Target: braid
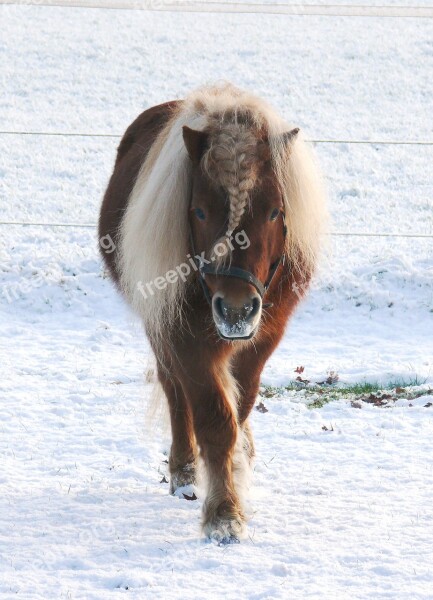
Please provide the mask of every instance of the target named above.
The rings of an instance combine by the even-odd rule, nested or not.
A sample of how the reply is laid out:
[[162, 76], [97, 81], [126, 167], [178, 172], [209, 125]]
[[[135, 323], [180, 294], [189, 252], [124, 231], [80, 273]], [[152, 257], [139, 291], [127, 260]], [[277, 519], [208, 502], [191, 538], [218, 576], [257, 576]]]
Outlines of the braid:
[[230, 247], [228, 243], [231, 236], [240, 223], [248, 205], [250, 193], [255, 185], [257, 178], [257, 167], [259, 160], [257, 149], [258, 137], [245, 124], [232, 123], [219, 123], [215, 129], [211, 128], [210, 133], [211, 144], [203, 159], [203, 167], [210, 177], [227, 190], [229, 198], [229, 207], [228, 224], [226, 232], [222, 239], [218, 240], [217, 244], [225, 244], [228, 253]]
[[229, 219], [227, 228], [226, 237], [230, 237], [234, 231], [239, 225], [246, 208], [248, 202], [249, 196], [247, 191], [242, 192], [238, 189], [233, 189], [229, 191], [230, 197]]

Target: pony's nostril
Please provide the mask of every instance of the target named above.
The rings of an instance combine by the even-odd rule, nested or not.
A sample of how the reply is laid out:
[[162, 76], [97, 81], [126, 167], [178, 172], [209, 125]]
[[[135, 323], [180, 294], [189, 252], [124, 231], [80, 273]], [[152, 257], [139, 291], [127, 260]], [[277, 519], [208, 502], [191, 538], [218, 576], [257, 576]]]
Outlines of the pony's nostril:
[[259, 296], [256, 296], [252, 299], [251, 304], [251, 310], [248, 316], [249, 316], [250, 319], [256, 316], [259, 311], [260, 311], [261, 305], [261, 300]]
[[257, 296], [256, 296], [244, 303], [243, 307], [244, 317], [249, 320], [255, 317], [259, 311], [261, 306], [261, 299]]
[[217, 297], [214, 299], [213, 306], [214, 304], [214, 309], [219, 317], [223, 319], [226, 319], [228, 314], [228, 308], [224, 301], [222, 297]]

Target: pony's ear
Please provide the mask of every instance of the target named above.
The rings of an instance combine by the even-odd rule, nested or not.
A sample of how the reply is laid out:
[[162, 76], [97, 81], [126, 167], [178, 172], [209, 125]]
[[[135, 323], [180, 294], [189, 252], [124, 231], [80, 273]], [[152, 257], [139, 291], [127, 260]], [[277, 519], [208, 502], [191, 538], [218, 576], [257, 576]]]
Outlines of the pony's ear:
[[186, 148], [191, 159], [197, 165], [200, 161], [206, 148], [208, 140], [208, 134], [205, 132], [194, 130], [187, 126], [183, 126], [183, 137]]
[[[260, 159], [264, 162], [269, 162], [271, 158], [271, 151], [269, 142], [270, 141], [266, 138], [258, 142], [258, 152]], [[299, 127], [278, 136], [277, 141], [287, 148], [289, 148], [296, 138], [300, 130]]]
[[300, 130], [299, 128], [295, 128], [292, 130], [284, 133], [280, 136], [282, 141], [284, 145], [289, 146], [294, 142], [297, 137]]

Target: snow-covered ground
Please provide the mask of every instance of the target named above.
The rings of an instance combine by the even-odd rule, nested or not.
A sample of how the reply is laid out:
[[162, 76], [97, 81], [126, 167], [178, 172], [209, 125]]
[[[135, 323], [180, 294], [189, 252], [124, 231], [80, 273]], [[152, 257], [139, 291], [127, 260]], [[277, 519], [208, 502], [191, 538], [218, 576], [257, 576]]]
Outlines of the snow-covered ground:
[[[432, 599], [433, 471], [431, 456], [433, 433], [432, 394], [384, 408], [363, 403], [361, 411], [344, 399], [311, 411], [303, 393], [287, 393], [263, 399], [268, 412], [254, 411], [252, 419], [258, 453], [253, 480], [249, 540], [223, 549], [199, 538], [200, 504], [168, 496], [166, 454], [170, 444], [167, 432], [145, 423], [150, 390], [151, 369], [147, 343], [101, 270], [94, 229], [0, 225], [0, 391], [0, 593], [6, 598], [131, 598], [370, 599]], [[206, 81], [227, 78], [266, 97], [313, 139], [432, 140], [433, 21], [425, 19], [366, 19], [232, 15], [201, 15], [10, 6], [0, 6], [0, 131], [37, 131], [121, 134], [132, 119], [147, 106], [176, 97]], [[295, 367], [304, 366], [307, 379], [319, 382], [334, 370], [344, 385], [362, 382], [425, 382], [425, 391], [433, 385], [433, 265], [432, 238], [365, 237], [331, 236], [328, 257], [310, 295], [293, 320], [283, 342], [265, 369], [263, 383], [281, 387], [296, 378]], [[340, 145], [316, 145], [328, 183], [334, 232], [432, 234], [432, 146]], [[95, 223], [100, 199], [112, 167], [117, 138], [19, 136], [0, 134], [0, 221]]]

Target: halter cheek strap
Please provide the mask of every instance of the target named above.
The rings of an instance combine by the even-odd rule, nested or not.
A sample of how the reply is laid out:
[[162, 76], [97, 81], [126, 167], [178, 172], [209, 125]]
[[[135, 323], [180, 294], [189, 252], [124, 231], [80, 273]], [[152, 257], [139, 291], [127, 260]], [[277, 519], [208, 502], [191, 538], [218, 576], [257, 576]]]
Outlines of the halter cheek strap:
[[[279, 266], [285, 264], [285, 253], [283, 252], [279, 258], [271, 265], [270, 271], [267, 279], [264, 284], [250, 272], [238, 267], [220, 268], [213, 264], [205, 264], [201, 261], [198, 261], [199, 280], [208, 303], [211, 304], [212, 298], [209, 288], [205, 280], [207, 274], [218, 276], [237, 278], [247, 282], [254, 287], [262, 299], [265, 295], [270, 285]], [[287, 230], [284, 213], [281, 213], [283, 225], [283, 236], [285, 241]], [[196, 253], [191, 227], [190, 230], [190, 238], [191, 248], [195, 258]], [[272, 303], [263, 304], [264, 309], [272, 306]]]

